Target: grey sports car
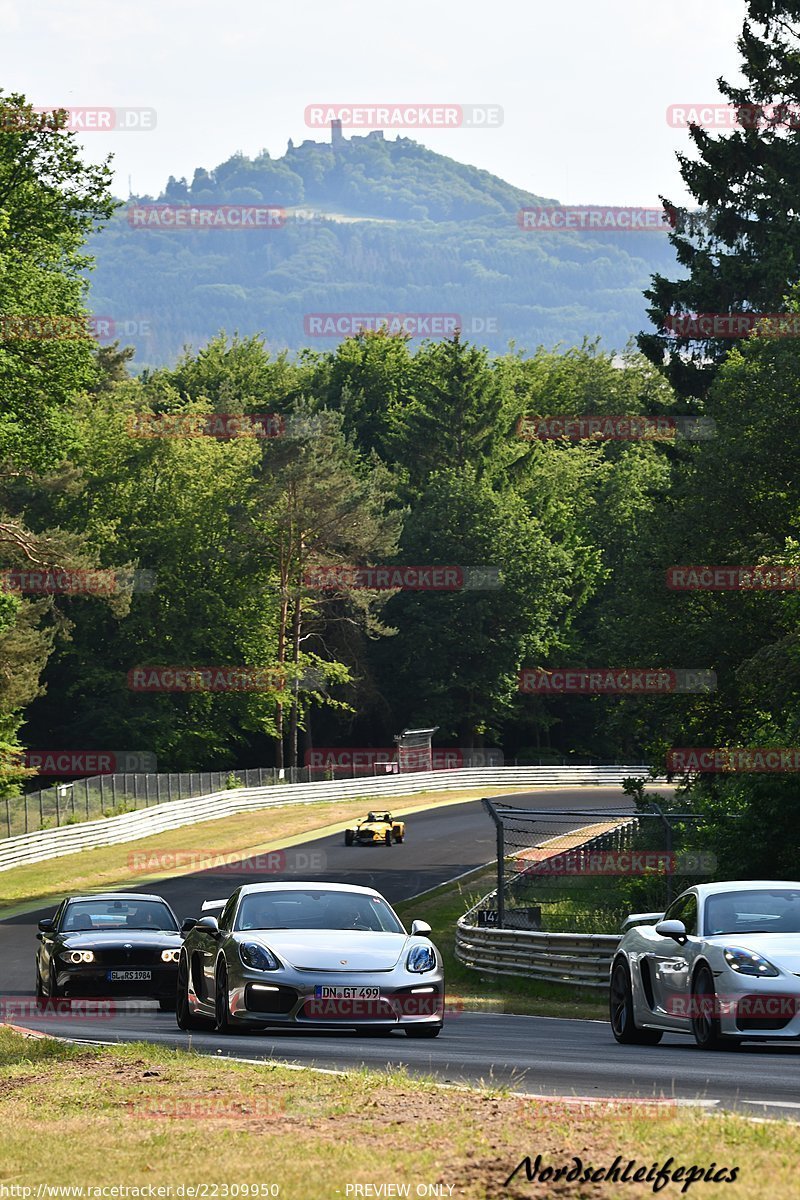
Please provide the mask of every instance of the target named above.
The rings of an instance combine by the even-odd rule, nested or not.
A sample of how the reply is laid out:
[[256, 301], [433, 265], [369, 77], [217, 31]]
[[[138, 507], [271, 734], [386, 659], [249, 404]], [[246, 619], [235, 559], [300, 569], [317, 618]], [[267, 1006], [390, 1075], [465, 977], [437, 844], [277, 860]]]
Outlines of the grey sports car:
[[203, 915], [186, 935], [178, 966], [176, 1022], [184, 1030], [214, 1027], [222, 1033], [269, 1025], [315, 1028], [354, 1027], [361, 1033], [386, 1034], [399, 1027], [410, 1037], [436, 1038], [443, 1025], [444, 985], [441, 957], [428, 937], [430, 925], [414, 920], [409, 934], [385, 899], [374, 889], [352, 885], [296, 882], [252, 884], [240, 887], [226, 900], [205, 902], [205, 913], [217, 909], [219, 916]]
[[691, 1034], [702, 1049], [714, 1049], [752, 1040], [800, 1039], [800, 881], [732, 881], [697, 885], [684, 891], [663, 914], [638, 914], [626, 923], [637, 922], [625, 933], [612, 961], [610, 981], [610, 1020], [615, 1039], [620, 1043], [657, 1044], [665, 1032]]
[[62, 901], [53, 917], [39, 920], [37, 937], [40, 943], [36, 957], [36, 995], [39, 1000], [62, 998], [66, 1001], [76, 997], [143, 997], [157, 999], [162, 1010], [173, 1010], [178, 959], [182, 943], [177, 920], [170, 906], [160, 896], [131, 893], [104, 893], [71, 897]]

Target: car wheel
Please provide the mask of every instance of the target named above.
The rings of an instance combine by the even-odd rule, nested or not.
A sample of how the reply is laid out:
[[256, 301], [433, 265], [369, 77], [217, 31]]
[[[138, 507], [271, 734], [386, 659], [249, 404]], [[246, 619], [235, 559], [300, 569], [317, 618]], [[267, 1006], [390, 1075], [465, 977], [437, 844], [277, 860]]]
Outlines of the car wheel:
[[614, 965], [611, 981], [609, 999], [609, 1017], [613, 1034], [618, 1043], [623, 1044], [656, 1045], [662, 1040], [662, 1033], [656, 1030], [642, 1029], [636, 1026], [634, 1019], [632, 989], [628, 966], [624, 960], [620, 959]]
[[38, 959], [35, 968], [35, 995], [38, 1002], [46, 998], [46, 993], [44, 989], [39, 968]]
[[398, 832], [395, 837], [395, 840], [398, 844], [404, 842], [404, 833]]
[[405, 1033], [407, 1037], [414, 1038], [434, 1038], [438, 1036], [442, 1030], [442, 1025], [422, 1025], [418, 1026], [409, 1026], [405, 1027]]
[[345, 838], [344, 838], [346, 846], [352, 846], [354, 838], [353, 830], [346, 830], [345, 833]]
[[392, 835], [390, 830], [385, 835], [385, 843], [388, 847], [392, 845]]
[[58, 988], [56, 981], [56, 972], [53, 964], [51, 963], [49, 971], [48, 981], [48, 997], [52, 1000], [59, 999], [63, 1001], [66, 1007], [70, 1007], [71, 1003], [70, 999], [64, 996], [63, 990]]
[[215, 1004], [216, 1032], [223, 1034], [229, 1034], [236, 1031], [231, 1018], [228, 999], [228, 984], [227, 969], [224, 962], [217, 968], [215, 995]]
[[712, 973], [708, 967], [701, 965], [695, 976], [692, 988], [691, 1022], [693, 1035], [698, 1048], [706, 1050], [718, 1049], [730, 1044], [737, 1045], [738, 1041], [734, 1039], [728, 1040], [721, 1034], [719, 1018], [715, 1013], [717, 1000]]
[[213, 1026], [213, 1022], [208, 1019], [196, 1016], [191, 1010], [188, 999], [189, 968], [187, 956], [183, 953], [179, 961], [176, 992], [176, 999], [175, 1008], [177, 1025], [181, 1030], [190, 1031], [210, 1030]]

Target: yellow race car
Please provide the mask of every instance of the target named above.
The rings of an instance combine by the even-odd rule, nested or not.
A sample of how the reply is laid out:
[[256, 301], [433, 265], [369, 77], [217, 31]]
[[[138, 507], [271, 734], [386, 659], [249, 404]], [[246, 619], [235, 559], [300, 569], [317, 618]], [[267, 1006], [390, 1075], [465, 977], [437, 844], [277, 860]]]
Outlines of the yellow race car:
[[370, 812], [367, 816], [345, 831], [345, 845], [350, 846], [354, 844], [383, 844], [391, 847], [392, 842], [402, 843], [405, 835], [405, 822], [392, 817], [392, 813], [384, 812]]

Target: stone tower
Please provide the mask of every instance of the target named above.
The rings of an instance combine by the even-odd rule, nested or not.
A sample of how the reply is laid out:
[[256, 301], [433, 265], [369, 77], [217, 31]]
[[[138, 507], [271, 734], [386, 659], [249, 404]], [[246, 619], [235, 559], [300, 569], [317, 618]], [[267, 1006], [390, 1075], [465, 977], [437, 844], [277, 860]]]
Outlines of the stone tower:
[[331, 143], [334, 148], [336, 148], [343, 145], [345, 141], [342, 131], [342, 123], [341, 119], [333, 119], [331, 122]]

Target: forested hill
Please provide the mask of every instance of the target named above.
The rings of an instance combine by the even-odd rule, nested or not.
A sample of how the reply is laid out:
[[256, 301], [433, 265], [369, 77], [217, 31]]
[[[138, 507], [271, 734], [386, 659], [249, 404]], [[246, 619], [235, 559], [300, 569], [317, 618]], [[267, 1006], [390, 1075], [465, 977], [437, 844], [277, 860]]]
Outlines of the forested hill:
[[[314, 334], [308, 313], [456, 313], [466, 336], [500, 353], [512, 339], [520, 347], [575, 345], [600, 335], [606, 349], [620, 349], [646, 322], [642, 292], [653, 271], [674, 270], [674, 255], [664, 233], [533, 232], [520, 229], [516, 215], [523, 206], [558, 202], [531, 194], [484, 171], [444, 157], [407, 138], [388, 139], [372, 134], [332, 144], [308, 140], [276, 160], [265, 151], [253, 159], [238, 154], [212, 170], [197, 168], [191, 181], [171, 177], [159, 197], [134, 196], [89, 246], [98, 263], [92, 277], [92, 307], [97, 316], [113, 318], [122, 340], [136, 345], [138, 366], [172, 361], [185, 344], [202, 345], [220, 329], [264, 335], [271, 349], [330, 346], [331, 340]], [[288, 217], [280, 228], [247, 231], [134, 228], [129, 222], [130, 204], [150, 202], [193, 205], [279, 205]]]

